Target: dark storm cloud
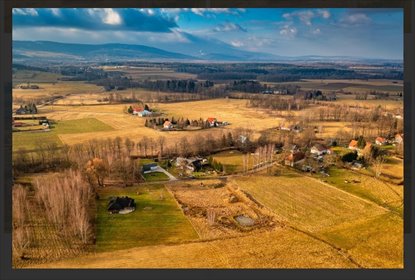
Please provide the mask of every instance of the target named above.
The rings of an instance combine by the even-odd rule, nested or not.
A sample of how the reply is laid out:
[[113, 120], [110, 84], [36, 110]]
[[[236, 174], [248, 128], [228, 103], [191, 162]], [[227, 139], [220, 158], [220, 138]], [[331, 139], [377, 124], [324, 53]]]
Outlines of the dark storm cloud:
[[41, 9], [13, 9], [13, 23], [14, 27], [54, 27], [73, 28], [87, 30], [109, 30], [132, 31], [166, 32], [170, 32], [171, 28], [178, 27], [175, 21], [171, 18], [166, 17], [159, 14], [149, 13], [149, 12], [136, 9], [78, 9], [74, 8], [52, 9], [43, 8]]

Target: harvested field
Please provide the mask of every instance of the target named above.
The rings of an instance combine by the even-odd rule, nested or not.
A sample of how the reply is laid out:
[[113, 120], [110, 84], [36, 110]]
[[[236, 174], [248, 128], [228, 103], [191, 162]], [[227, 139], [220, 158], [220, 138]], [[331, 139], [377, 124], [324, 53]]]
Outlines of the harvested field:
[[399, 179], [403, 179], [403, 175], [404, 175], [403, 171], [404, 167], [403, 160], [395, 157], [389, 157], [383, 165], [382, 172], [381, 170], [382, 173], [388, 175], [386, 176], [391, 176]]
[[252, 176], [234, 177], [233, 182], [243, 190], [250, 194], [261, 203], [274, 211], [279, 219], [299, 228], [312, 232], [318, 231], [328, 227], [332, 227], [351, 220], [364, 220], [369, 217], [381, 214], [387, 211], [372, 203], [364, 201], [358, 198], [338, 190], [336, 188], [327, 186], [313, 179], [299, 175], [289, 170], [284, 170], [282, 175], [278, 176]]
[[369, 268], [403, 268], [403, 219], [393, 214], [390, 213], [373, 217], [365, 221], [353, 221], [325, 230], [321, 234], [327, 239], [348, 251], [358, 262]]
[[29, 150], [38, 148], [40, 144], [50, 144], [55, 143], [58, 147], [66, 142], [60, 140], [66, 136], [63, 135], [81, 135], [86, 133], [93, 134], [98, 132], [113, 131], [113, 128], [106, 124], [94, 118], [85, 118], [87, 119], [68, 120], [62, 121], [58, 121], [50, 130], [38, 131], [19, 132], [13, 133], [13, 150], [16, 151], [22, 148]]
[[68, 94], [86, 94], [100, 92], [102, 91], [102, 88], [92, 84], [88, 84], [81, 82], [57, 82], [55, 83], [43, 83], [39, 84], [40, 89], [19, 89], [17, 88], [13, 89], [13, 98], [15, 103], [18, 100], [29, 102], [35, 100], [35, 101], [54, 96], [64, 96]]
[[400, 186], [382, 181], [370, 176], [365, 175], [351, 170], [339, 169], [330, 169], [330, 176], [326, 179], [328, 183], [350, 193], [372, 201], [389, 209], [401, 215], [403, 211], [403, 186]]
[[205, 242], [201, 242], [167, 246], [167, 245], [143, 247], [108, 253], [91, 254], [80, 258], [76, 258], [35, 266], [37, 268], [156, 268], [285, 268], [356, 268], [355, 264], [330, 246], [301, 233], [292, 230], [279, 228], [271, 231], [260, 232], [247, 236]]
[[281, 119], [270, 116], [267, 112], [261, 109], [251, 108], [246, 108], [246, 100], [236, 99], [224, 99], [216, 99], [200, 101], [165, 104], [156, 104], [156, 106], [168, 116], [172, 116], [183, 117], [191, 119], [197, 119], [201, 118], [205, 119], [209, 117], [214, 117], [222, 121], [226, 121], [230, 123], [232, 128], [239, 128], [237, 127], [254, 129], [255, 131], [259, 131], [277, 126], [281, 120]]

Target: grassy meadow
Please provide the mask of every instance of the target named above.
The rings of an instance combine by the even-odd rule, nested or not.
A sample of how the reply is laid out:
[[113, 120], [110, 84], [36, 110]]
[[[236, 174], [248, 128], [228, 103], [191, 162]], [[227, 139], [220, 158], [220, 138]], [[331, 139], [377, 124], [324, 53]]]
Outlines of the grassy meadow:
[[[166, 189], [161, 185], [152, 185], [148, 186], [142, 185], [138, 187], [124, 188], [106, 188], [99, 191], [99, 199], [97, 203], [96, 240], [96, 252], [121, 250], [136, 247], [182, 242], [188, 240], [196, 240], [198, 236], [187, 219], [177, 205], [174, 199]], [[109, 214], [107, 210], [108, 199], [113, 196], [128, 196], [136, 200], [136, 210], [130, 214], [124, 215], [119, 215]]]

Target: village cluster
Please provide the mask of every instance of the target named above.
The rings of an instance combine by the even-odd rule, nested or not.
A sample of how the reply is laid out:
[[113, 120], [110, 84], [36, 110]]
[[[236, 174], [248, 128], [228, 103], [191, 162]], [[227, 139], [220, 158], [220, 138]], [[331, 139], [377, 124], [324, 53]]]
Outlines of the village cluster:
[[[287, 166], [298, 168], [305, 172], [310, 172], [314, 173], [319, 172], [326, 176], [330, 176], [327, 172], [328, 167], [335, 162], [338, 157], [345, 165], [353, 169], [360, 169], [365, 168], [368, 164], [378, 157], [381, 157], [385, 153], [381, 146], [389, 145], [394, 146], [403, 144], [403, 134], [398, 133], [393, 137], [389, 139], [378, 136], [374, 141], [374, 143], [367, 141], [361, 136], [356, 139], [351, 140], [347, 147], [347, 151], [344, 151], [342, 155], [337, 155], [333, 151], [333, 149], [336, 145], [332, 142], [332, 147], [319, 143], [315, 144], [309, 149], [300, 149], [297, 145], [293, 145], [289, 153], [285, 158], [284, 163]], [[324, 158], [331, 155], [335, 156], [335, 160], [329, 161]]]
[[186, 119], [182, 117], [178, 118], [172, 117], [170, 118], [160, 117], [163, 113], [152, 110], [146, 103], [144, 107], [136, 106], [130, 106], [127, 110], [128, 113], [132, 115], [146, 118], [145, 127], [156, 129], [163, 131], [180, 130], [190, 130], [203, 129], [215, 127], [220, 127], [229, 125], [229, 123], [225, 121], [221, 121], [214, 117], [210, 117], [205, 120], [201, 118], [197, 120], [189, 120], [187, 117]]

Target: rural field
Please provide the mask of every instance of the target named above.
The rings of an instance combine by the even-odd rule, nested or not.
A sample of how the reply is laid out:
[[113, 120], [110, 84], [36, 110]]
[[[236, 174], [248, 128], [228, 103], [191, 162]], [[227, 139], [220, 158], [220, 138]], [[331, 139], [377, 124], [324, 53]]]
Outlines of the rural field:
[[147, 269], [402, 269], [404, 265], [404, 169], [405, 132], [404, 127], [404, 65], [402, 59], [402, 12], [383, 9], [375, 13], [345, 9], [195, 9], [47, 9], [41, 12], [34, 8], [13, 11], [13, 25], [12, 152], [12, 265], [14, 269], [38, 268], [91, 269]]
[[[244, 170], [244, 153], [236, 149], [212, 154], [213, 160], [222, 164], [225, 175], [236, 174], [226, 179], [209, 179], [181, 182], [165, 183], [168, 178], [164, 173], [149, 173], [142, 176], [147, 183], [125, 188], [107, 187], [98, 191], [99, 198], [96, 202], [95, 244], [83, 248], [78, 245], [70, 245], [57, 238], [53, 246], [62, 248], [58, 254], [45, 249], [27, 251], [30, 262], [16, 261], [16, 267], [93, 268], [115, 267], [120, 268], [160, 267], [179, 268], [238, 268], [283, 268], [306, 267], [311, 268], [402, 267], [403, 188], [390, 181], [375, 179], [369, 171], [357, 172], [341, 169], [330, 169], [328, 178], [309, 177], [290, 169], [278, 167], [279, 175], [272, 175], [268, 172], [260, 171], [251, 175], [239, 176]], [[168, 137], [167, 148], [184, 136], [193, 137], [250, 129], [255, 140], [265, 130], [278, 139], [277, 126], [287, 121], [282, 114], [275, 116], [273, 111], [247, 107], [245, 99], [217, 99], [171, 103], [149, 103], [150, 107], [168, 117], [196, 119], [212, 117], [231, 123], [228, 127], [194, 131], [158, 131], [144, 126], [146, 119], [126, 114], [127, 104], [111, 104], [96, 101], [106, 94], [97, 93], [95, 87], [65, 84], [53, 89], [52, 84], [44, 84], [47, 93], [39, 93], [16, 91], [17, 96], [32, 98], [37, 94], [56, 95], [68, 95], [50, 105], [40, 106], [38, 113], [55, 122], [48, 131], [33, 131], [25, 127], [13, 134], [13, 151], [35, 150], [43, 145], [70, 146], [98, 139], [130, 139], [137, 142], [145, 138]], [[137, 200], [137, 208], [133, 213], [122, 216], [108, 214], [105, 208], [110, 197], [127, 196]], [[352, 122], [315, 121], [308, 124], [313, 127], [322, 127], [316, 137], [326, 138], [335, 137], [339, 130], [351, 131]], [[382, 173], [395, 181], [403, 179], [403, 165], [401, 159], [390, 157], [383, 166]], [[247, 231], [231, 223], [240, 214], [256, 219], [256, 226]], [[53, 228], [37, 230], [39, 247], [45, 247], [45, 238], [54, 232]], [[364, 104], [397, 107], [392, 101], [366, 100]], [[258, 155], [248, 154], [247, 168], [252, 170]], [[357, 100], [339, 99], [345, 105], [355, 105]], [[294, 112], [295, 117], [307, 116], [310, 108], [301, 112]], [[238, 195], [238, 203], [228, 202], [230, 195]], [[217, 221], [212, 226], [207, 217], [209, 212]], [[339, 147], [335, 150], [345, 155], [348, 149]], [[41, 256], [49, 257], [49, 262], [39, 262]], [[251, 257], [259, 255], [262, 261], [256, 261]], [[34, 125], [37, 121], [23, 121]], [[152, 162], [143, 159], [143, 164]], [[64, 253], [69, 258], [62, 260]], [[179, 172], [171, 169], [176, 176]]]

